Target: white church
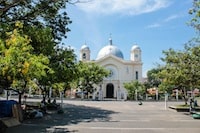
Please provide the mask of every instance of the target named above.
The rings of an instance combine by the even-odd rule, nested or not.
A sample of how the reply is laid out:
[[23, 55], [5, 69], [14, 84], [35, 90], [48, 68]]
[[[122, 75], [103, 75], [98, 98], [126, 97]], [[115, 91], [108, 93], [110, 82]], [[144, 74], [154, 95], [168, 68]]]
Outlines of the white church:
[[98, 52], [96, 60], [90, 60], [90, 54], [91, 52], [89, 47], [85, 44], [81, 47], [80, 52], [80, 61], [91, 62], [89, 61], [94, 62], [101, 66], [102, 66], [110, 71], [110, 75], [102, 81], [102, 83], [97, 86], [97, 90], [94, 95], [98, 95], [99, 100], [108, 99], [126, 100], [127, 98], [127, 92], [123, 85], [123, 83], [128, 82], [135, 80], [142, 82], [142, 64], [143, 66], [141, 55], [141, 50], [139, 46], [135, 45], [134, 44], [130, 50], [130, 60], [125, 60], [123, 54], [120, 49], [115, 46], [112, 42], [112, 38], [109, 38], [109, 44], [108, 44], [101, 49]]

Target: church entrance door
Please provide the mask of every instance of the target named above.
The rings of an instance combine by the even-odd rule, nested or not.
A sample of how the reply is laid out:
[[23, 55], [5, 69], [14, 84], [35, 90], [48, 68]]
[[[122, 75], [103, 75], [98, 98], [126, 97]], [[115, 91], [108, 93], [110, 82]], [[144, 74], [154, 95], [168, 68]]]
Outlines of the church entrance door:
[[107, 84], [106, 89], [106, 98], [114, 98], [114, 85], [112, 83], [108, 83], [110, 84]]

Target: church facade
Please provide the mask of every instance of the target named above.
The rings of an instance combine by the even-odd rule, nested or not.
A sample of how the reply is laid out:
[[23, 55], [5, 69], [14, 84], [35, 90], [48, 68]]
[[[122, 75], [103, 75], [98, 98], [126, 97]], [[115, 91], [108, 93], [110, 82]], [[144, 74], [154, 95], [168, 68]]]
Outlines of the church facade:
[[109, 42], [109, 44], [105, 46], [101, 49], [97, 55], [97, 56], [96, 60], [90, 60], [90, 54], [91, 52], [89, 47], [85, 44], [81, 47], [80, 52], [80, 60], [84, 62], [88, 62], [89, 61], [94, 62], [110, 71], [110, 75], [106, 78], [98, 85], [94, 88], [97, 88], [96, 93], [95, 91], [94, 95], [98, 95], [99, 100], [103, 100], [105, 98], [121, 100], [123, 99], [126, 100], [127, 98], [127, 92], [123, 85], [123, 83], [130, 82], [135, 80], [142, 81], [142, 63], [141, 50], [139, 46], [137, 45], [133, 45], [130, 49], [130, 60], [125, 60], [123, 54], [120, 49], [119, 49], [112, 43], [112, 39], [110, 37]]

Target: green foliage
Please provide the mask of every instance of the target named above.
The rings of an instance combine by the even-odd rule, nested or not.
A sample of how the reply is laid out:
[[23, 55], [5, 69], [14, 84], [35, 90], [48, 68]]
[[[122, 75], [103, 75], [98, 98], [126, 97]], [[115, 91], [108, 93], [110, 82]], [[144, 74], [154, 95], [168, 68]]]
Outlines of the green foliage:
[[147, 74], [148, 81], [147, 82], [149, 83], [149, 87], [151, 88], [156, 87], [158, 87], [161, 82], [159, 78], [158, 79], [157, 74], [163, 69], [160, 67], [156, 67], [158, 68], [154, 68], [148, 71]]
[[1, 16], [0, 23], [0, 29], [4, 29], [5, 30], [1, 31], [1, 36], [3, 36], [6, 31], [9, 30], [13, 30], [13, 22], [19, 21], [24, 23], [24, 27], [30, 26], [34, 26], [43, 28], [47, 27], [51, 28], [54, 40], [61, 41], [63, 37], [66, 37], [66, 34], [69, 30], [68, 26], [71, 22], [67, 14], [64, 10], [60, 10], [66, 8], [66, 4], [69, 0], [25, 0], [27, 1], [21, 0], [9, 0], [11, 1], [5, 0], [1, 0], [0, 5], [0, 18]]
[[64, 86], [65, 88], [65, 83], [63, 82], [64, 83], [58, 82], [60, 83], [56, 83], [52, 84], [53, 89], [58, 90], [58, 92], [63, 92]]
[[182, 104], [184, 105], [176, 105], [177, 108], [181, 108], [188, 107], [189, 109], [190, 105]]
[[126, 88], [128, 92], [128, 96], [130, 100], [134, 100], [136, 91], [136, 89], [139, 94], [143, 94], [145, 92], [145, 88], [143, 84], [137, 81], [131, 81], [133, 82], [125, 83], [124, 84], [124, 88]]
[[158, 86], [159, 92], [164, 92], [173, 93], [171, 92], [175, 89], [174, 88], [178, 87], [177, 86], [164, 82], [163, 82]]
[[[27, 63], [26, 61], [24, 65], [28, 69], [24, 69], [22, 72], [29, 74], [28, 78], [33, 76], [37, 81], [38, 87], [43, 85], [44, 91], [48, 91], [48, 86], [49, 88], [52, 83], [59, 90], [64, 90], [70, 87], [68, 84], [76, 78], [76, 57], [72, 49], [67, 49], [59, 48], [57, 44], [61, 43], [62, 39], [67, 37], [66, 33], [69, 31], [68, 25], [71, 21], [64, 9], [66, 8], [66, 4], [71, 1], [65, 0], [61, 0], [57, 1], [51, 0], [31, 0], [25, 1], [21, 0], [13, 1], [2, 0], [0, 3], [0, 17], [1, 15], [0, 24], [0, 37], [4, 43], [7, 37], [5, 32], [13, 31], [15, 28], [15, 21], [21, 28], [19, 34], [23, 35], [25, 34], [29, 40], [31, 40], [28, 44], [31, 49], [30, 53], [31, 57]], [[25, 56], [17, 54], [15, 58], [21, 59]], [[26, 73], [33, 69], [36, 69], [32, 73]], [[8, 87], [12, 83], [6, 83]], [[21, 52], [16, 51], [16, 54]], [[16, 87], [18, 82], [17, 81], [15, 85]], [[38, 70], [41, 68], [43, 71]], [[30, 57], [26, 55], [27, 58]], [[42, 65], [45, 64], [46, 66]]]
[[41, 77], [45, 77], [47, 71], [51, 73], [53, 72], [48, 66], [49, 62], [48, 58], [41, 54], [36, 56], [37, 55], [32, 54], [33, 49], [31, 45], [30, 44], [31, 41], [28, 36], [21, 34], [21, 29], [23, 26], [21, 23], [17, 22], [16, 24], [16, 28], [14, 31], [6, 33], [6, 40], [1, 40], [0, 47], [0, 67], [1, 85], [5, 88], [11, 87], [11, 84], [16, 87], [17, 84], [19, 88], [23, 90], [25, 89], [27, 84], [34, 78], [36, 78], [40, 79]]
[[177, 87], [181, 89], [185, 88], [188, 90], [189, 90], [200, 87], [200, 80], [199, 82], [200, 76], [200, 67], [199, 63], [200, 59], [199, 60], [200, 54], [199, 55], [200, 49], [200, 45], [185, 45], [185, 47], [183, 51], [176, 51], [172, 49], [163, 52], [165, 56], [165, 57], [161, 59], [167, 64], [164, 66], [162, 71], [158, 73], [159, 78], [162, 79], [162, 86], [166, 86], [166, 88], [168, 88], [167, 86], [172, 86]]
[[[77, 78], [77, 70], [76, 63], [77, 63], [76, 59], [76, 55], [74, 53], [73, 49], [69, 48], [61, 48], [57, 47], [54, 53], [54, 54], [51, 55], [50, 60], [50, 66], [54, 71], [54, 73], [49, 75], [45, 82], [46, 82], [50, 81], [52, 84], [56, 84], [56, 85], [60, 86], [60, 87], [56, 87], [61, 91], [62, 90], [70, 89], [70, 82], [71, 82]], [[58, 85], [59, 84], [61, 85]], [[61, 87], [62, 86], [62, 89]]]
[[103, 78], [108, 76], [109, 74], [108, 70], [107, 70], [104, 68], [94, 63], [91, 63], [79, 62], [78, 67], [78, 84], [80, 88], [88, 92], [93, 92], [93, 86], [94, 84], [98, 84], [103, 81]]
[[189, 14], [193, 15], [192, 16], [192, 18], [189, 24], [193, 27], [198, 31], [200, 31], [200, 24], [199, 26], [200, 20], [200, 0], [193, 0], [193, 7], [189, 10]]
[[[30, 81], [32, 86], [34, 84], [32, 79], [37, 79], [38, 87], [43, 86], [45, 92], [52, 83], [54, 88], [58, 88], [59, 92], [70, 88], [70, 83], [78, 78], [78, 72], [77, 67], [76, 56], [73, 50], [69, 48], [63, 49], [57, 45], [62, 42], [62, 39], [67, 37], [66, 33], [69, 31], [68, 25], [71, 21], [64, 9], [66, 8], [66, 4], [71, 2], [71, 0], [29, 0], [25, 1], [23, 0], [9, 1], [5, 0], [1, 0], [0, 3], [0, 31], [1, 45], [0, 49], [1, 55], [8, 54], [1, 63], [10, 66], [1, 65], [0, 69], [2, 70], [1, 76], [2, 76], [1, 84], [5, 84], [8, 88], [12, 84], [16, 87], [19, 86], [19, 82], [24, 83], [24, 81]], [[16, 44], [22, 44], [28, 46], [12, 47], [14, 46], [8, 48], [6, 40], [7, 38], [7, 32], [14, 31], [17, 25], [21, 29], [17, 31], [22, 40], [18, 39]], [[21, 63], [18, 64], [12, 63], [16, 61]], [[12, 72], [12, 76], [10, 76], [11, 70]], [[79, 2], [77, 1], [73, 1], [74, 3]], [[13, 39], [11, 39], [15, 42], [17, 41]], [[13, 80], [15, 83], [13, 84]]]
[[52, 55], [55, 51], [55, 49], [56, 43], [55, 43], [53, 38], [52, 31], [49, 27], [42, 27], [34, 26], [30, 25], [32, 26], [27, 25], [27, 26], [23, 28], [23, 32], [28, 36], [30, 37], [31, 41], [30, 43], [34, 49], [33, 52], [38, 55], [42, 53], [44, 55], [48, 56]]
[[192, 90], [195, 88], [200, 88], [200, 63], [199, 65], [200, 59], [200, 41], [199, 37], [200, 23], [199, 17], [200, 19], [200, 0], [193, 0], [193, 7], [189, 10], [189, 14], [191, 14], [192, 18], [190, 22], [190, 25], [194, 27], [198, 32], [197, 33], [197, 37], [194, 38], [188, 42], [185, 46], [183, 50], [178, 50], [178, 51], [171, 48], [168, 50], [163, 51], [164, 57], [160, 59], [166, 64], [161, 67], [161, 71], [158, 71], [158, 73], [154, 75], [163, 82], [159, 85], [159, 89], [163, 91], [172, 92], [172, 89], [176, 88], [184, 90]]

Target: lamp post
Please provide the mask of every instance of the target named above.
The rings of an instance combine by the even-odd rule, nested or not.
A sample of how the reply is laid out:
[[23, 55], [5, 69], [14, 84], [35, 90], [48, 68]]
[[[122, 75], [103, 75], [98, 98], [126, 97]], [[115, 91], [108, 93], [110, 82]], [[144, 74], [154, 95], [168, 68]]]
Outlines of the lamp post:
[[79, 81], [79, 87], [81, 91], [81, 99], [85, 98], [84, 97], [83, 92], [83, 88], [82, 81]]
[[63, 91], [60, 91], [60, 97], [61, 105], [61, 109], [63, 106]]
[[158, 101], [158, 88], [156, 88], [156, 101]]
[[138, 90], [136, 88], [135, 95], [135, 100], [138, 101]]
[[49, 87], [49, 96], [50, 100], [52, 96], [52, 90], [51, 83], [52, 82], [48, 81]]
[[121, 100], [121, 93], [120, 86], [118, 86], [117, 95], [117, 100]]
[[99, 94], [99, 100], [102, 101], [103, 99], [103, 94], [102, 85], [100, 85]]
[[178, 89], [176, 89], [176, 99], [178, 102]]
[[168, 107], [167, 103], [168, 99], [168, 94], [169, 93], [165, 92], [165, 110], [167, 110], [167, 105]]

